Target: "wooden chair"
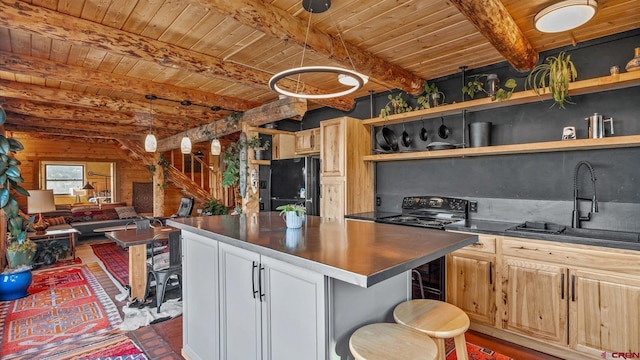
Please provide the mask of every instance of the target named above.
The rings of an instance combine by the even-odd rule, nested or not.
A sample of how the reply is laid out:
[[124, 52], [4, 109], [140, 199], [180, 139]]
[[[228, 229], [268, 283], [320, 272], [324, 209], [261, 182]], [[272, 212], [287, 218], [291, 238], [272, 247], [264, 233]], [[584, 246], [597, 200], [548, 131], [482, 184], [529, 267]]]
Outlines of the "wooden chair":
[[[177, 275], [179, 287], [182, 288], [182, 253], [180, 232], [169, 232], [168, 247], [168, 251], [154, 255], [148, 258], [147, 263], [147, 281], [144, 299], [148, 298], [152, 285], [152, 277], [155, 282], [155, 293], [158, 314], [163, 303], [168, 281], [172, 275]], [[154, 236], [151, 242], [152, 248], [155, 248], [157, 242], [166, 238], [166, 234], [161, 233]]]
[[437, 353], [437, 347], [435, 343], [432, 339], [418, 331], [402, 325], [390, 323], [377, 323], [364, 326], [355, 331], [350, 338], [349, 343], [349, 347], [352, 354], [356, 360], [398, 360], [415, 359], [432, 360], [436, 359]]
[[417, 299], [404, 302], [396, 306], [393, 313], [396, 322], [419, 331], [435, 339], [438, 349], [438, 360], [445, 360], [445, 352], [444, 339], [449, 338], [454, 338], [457, 358], [459, 360], [467, 360], [468, 358], [465, 338], [464, 334], [469, 327], [470, 323], [468, 315], [456, 306], [441, 301], [424, 299]]

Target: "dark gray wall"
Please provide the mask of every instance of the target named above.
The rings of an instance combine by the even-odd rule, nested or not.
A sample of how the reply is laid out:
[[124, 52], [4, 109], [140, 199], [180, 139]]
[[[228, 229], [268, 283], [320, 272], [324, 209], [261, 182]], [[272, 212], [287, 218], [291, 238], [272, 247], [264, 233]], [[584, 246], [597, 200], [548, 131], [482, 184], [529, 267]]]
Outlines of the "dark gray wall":
[[[556, 201], [571, 201], [573, 194], [573, 174], [576, 164], [582, 160], [591, 161], [596, 171], [598, 199], [603, 202], [640, 204], [640, 148], [577, 151], [445, 159], [387, 162], [376, 163], [376, 195], [383, 199], [379, 210], [398, 211], [400, 197], [410, 195], [442, 195], [480, 199], [485, 202], [497, 199], [533, 200], [533, 204]], [[563, 126], [575, 126], [578, 138], [587, 138], [587, 123], [584, 119], [596, 112], [614, 119], [615, 136], [640, 134], [640, 86], [630, 88], [572, 97], [573, 104], [566, 105], [566, 109], [561, 109], [549, 100], [528, 104], [470, 113], [466, 113], [466, 122], [492, 121], [492, 145], [538, 142], [560, 140]], [[640, 28], [632, 31], [541, 54], [540, 61], [565, 49], [572, 57], [578, 71], [578, 80], [609, 75], [610, 66], [617, 65], [624, 73], [624, 66], [633, 56], [635, 47], [640, 46]], [[415, 141], [408, 150], [423, 150], [431, 141], [445, 141], [458, 144], [463, 142], [462, 115], [444, 117], [444, 123], [451, 128], [451, 135], [446, 141], [434, 135], [441, 121], [437, 118], [423, 122], [431, 137], [425, 143], [417, 137], [423, 123], [417, 120], [404, 125]], [[353, 111], [345, 112], [325, 108], [309, 112], [298, 126], [304, 129], [318, 127], [320, 121], [346, 115], [360, 119], [370, 118], [372, 113], [368, 96], [357, 100]], [[465, 75], [495, 72], [503, 82], [509, 77], [514, 77], [519, 85], [516, 91], [522, 90], [527, 73], [518, 73], [505, 62], [480, 69], [468, 70]], [[445, 94], [447, 102], [462, 101], [462, 73], [434, 80]], [[373, 94], [374, 118], [385, 104], [387, 96], [396, 92]], [[402, 131], [402, 124], [391, 127], [399, 135]], [[587, 176], [581, 172], [580, 183]], [[408, 97], [410, 102], [415, 102], [415, 98]], [[506, 209], [518, 212], [522, 209]]]

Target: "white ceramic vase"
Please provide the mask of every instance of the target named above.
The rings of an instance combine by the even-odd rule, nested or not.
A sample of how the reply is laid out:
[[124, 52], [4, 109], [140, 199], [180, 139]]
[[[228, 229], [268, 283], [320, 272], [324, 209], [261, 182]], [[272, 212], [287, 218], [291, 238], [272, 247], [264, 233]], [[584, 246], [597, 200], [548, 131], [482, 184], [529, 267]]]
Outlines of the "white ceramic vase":
[[297, 215], [295, 211], [287, 211], [283, 216], [285, 220], [287, 228], [295, 229], [300, 228], [302, 227], [302, 223], [304, 215]]

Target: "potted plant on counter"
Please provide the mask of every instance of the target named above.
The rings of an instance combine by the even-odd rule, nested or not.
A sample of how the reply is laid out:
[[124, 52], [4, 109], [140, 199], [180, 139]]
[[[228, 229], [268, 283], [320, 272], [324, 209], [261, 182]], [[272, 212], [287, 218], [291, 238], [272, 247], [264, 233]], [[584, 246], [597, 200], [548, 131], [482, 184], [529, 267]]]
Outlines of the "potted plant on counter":
[[304, 206], [296, 204], [287, 204], [276, 207], [278, 208], [275, 209], [280, 211], [280, 215], [282, 216], [286, 223], [287, 228], [294, 229], [301, 228], [305, 216], [306, 210]]
[[569, 100], [569, 83], [577, 79], [577, 72], [575, 66], [571, 60], [571, 56], [562, 51], [556, 56], [547, 57], [544, 62], [534, 67], [526, 78], [525, 88], [531, 88], [539, 95], [546, 93], [546, 90], [550, 92], [555, 102], [560, 108], [564, 108], [565, 103], [571, 103]]

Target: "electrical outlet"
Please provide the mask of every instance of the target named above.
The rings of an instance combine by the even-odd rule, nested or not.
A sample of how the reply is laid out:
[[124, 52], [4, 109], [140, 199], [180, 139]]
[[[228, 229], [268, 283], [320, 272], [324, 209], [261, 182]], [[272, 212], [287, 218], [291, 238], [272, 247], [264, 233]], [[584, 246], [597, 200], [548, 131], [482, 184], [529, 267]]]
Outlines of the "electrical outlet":
[[478, 209], [478, 202], [476, 201], [469, 201], [469, 211], [475, 213], [477, 213]]
[[380, 197], [376, 197], [376, 206], [381, 206], [381, 199]]

